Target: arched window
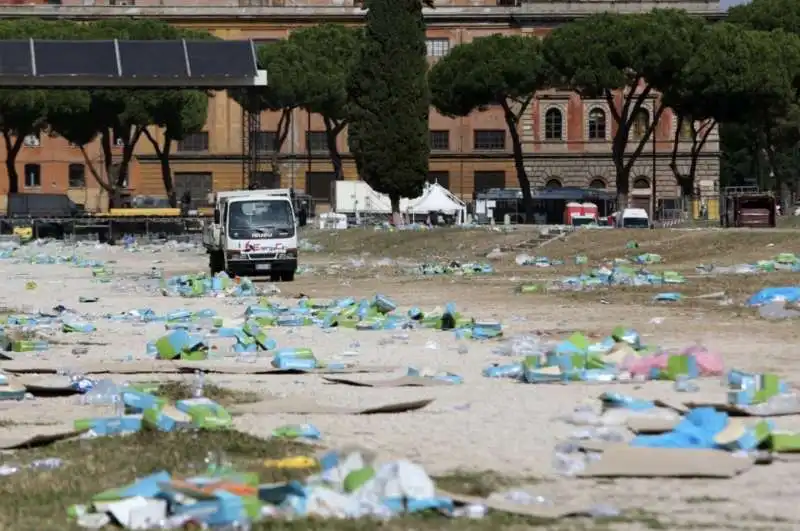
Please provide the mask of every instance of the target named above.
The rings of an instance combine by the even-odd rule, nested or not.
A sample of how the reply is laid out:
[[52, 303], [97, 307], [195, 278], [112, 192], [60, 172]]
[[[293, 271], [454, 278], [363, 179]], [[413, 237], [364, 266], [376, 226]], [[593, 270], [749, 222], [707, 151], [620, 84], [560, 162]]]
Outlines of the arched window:
[[601, 178], [593, 178], [589, 184], [589, 188], [596, 189], [606, 189], [607, 186], [605, 180]]
[[557, 108], [549, 108], [545, 114], [545, 140], [563, 140], [563, 116], [561, 111]]
[[631, 132], [631, 138], [635, 140], [640, 140], [645, 136], [650, 125], [650, 119], [649, 112], [645, 109], [638, 109], [635, 114], [633, 119], [630, 134]]
[[562, 188], [562, 184], [559, 178], [553, 178], [548, 180], [545, 186], [545, 188], [549, 189], [554, 188]]
[[633, 183], [633, 190], [647, 190], [649, 191], [651, 187], [649, 178], [645, 177], [637, 177]]
[[588, 138], [591, 140], [604, 140], [606, 137], [606, 114], [601, 108], [594, 108], [589, 112], [588, 119]]

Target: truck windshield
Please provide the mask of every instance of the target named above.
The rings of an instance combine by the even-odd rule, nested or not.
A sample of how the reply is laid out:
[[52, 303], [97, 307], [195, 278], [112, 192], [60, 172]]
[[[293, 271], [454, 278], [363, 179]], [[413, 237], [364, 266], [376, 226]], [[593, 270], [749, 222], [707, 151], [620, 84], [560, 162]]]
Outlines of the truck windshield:
[[293, 236], [295, 231], [294, 216], [289, 202], [284, 200], [255, 200], [251, 201], [240, 201], [230, 204], [228, 215], [228, 228], [229, 236], [234, 239], [277, 238], [285, 238]]
[[647, 218], [629, 217], [625, 217], [622, 224], [624, 228], [649, 228], [649, 219]]
[[597, 223], [597, 219], [592, 217], [573, 217], [572, 220], [572, 226], [582, 226]]

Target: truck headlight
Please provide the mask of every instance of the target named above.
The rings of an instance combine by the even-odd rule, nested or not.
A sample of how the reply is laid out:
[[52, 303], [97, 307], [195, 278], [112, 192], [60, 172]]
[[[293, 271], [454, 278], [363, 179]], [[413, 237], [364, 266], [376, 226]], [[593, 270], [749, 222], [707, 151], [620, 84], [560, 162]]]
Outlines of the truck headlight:
[[287, 257], [292, 258], [297, 258], [298, 254], [298, 252], [297, 248], [290, 248], [285, 251]]

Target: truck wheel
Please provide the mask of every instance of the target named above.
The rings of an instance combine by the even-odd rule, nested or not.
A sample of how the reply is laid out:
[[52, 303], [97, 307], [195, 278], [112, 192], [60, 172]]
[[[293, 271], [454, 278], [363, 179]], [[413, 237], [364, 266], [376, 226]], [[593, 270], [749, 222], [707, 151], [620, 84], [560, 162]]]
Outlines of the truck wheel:
[[288, 271], [281, 273], [281, 280], [284, 282], [290, 282], [294, 281], [295, 273], [294, 269], [293, 271]]
[[225, 265], [224, 262], [224, 255], [220, 252], [209, 252], [209, 264], [210, 272], [212, 276], [224, 270]]
[[278, 282], [280, 279], [281, 281], [281, 275], [278, 273], [273, 273], [271, 274], [270, 275], [270, 281], [273, 282]]

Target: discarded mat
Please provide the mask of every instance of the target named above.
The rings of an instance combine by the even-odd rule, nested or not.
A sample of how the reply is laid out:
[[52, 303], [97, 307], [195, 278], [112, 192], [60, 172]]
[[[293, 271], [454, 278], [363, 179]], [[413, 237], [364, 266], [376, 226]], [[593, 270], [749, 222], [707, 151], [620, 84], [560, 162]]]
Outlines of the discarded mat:
[[[246, 374], [269, 375], [294, 374], [349, 374], [391, 372], [397, 367], [381, 366], [367, 366], [324, 369], [280, 369], [269, 366], [255, 366], [248, 364], [221, 364], [213, 362], [183, 362], [161, 361], [139, 362], [97, 363], [73, 367], [74, 371], [84, 374], [166, 374], [203, 372], [225, 374]], [[56, 374], [62, 366], [35, 365], [22, 362], [3, 363], [0, 369], [8, 373], [19, 374]]]
[[83, 393], [80, 389], [76, 387], [70, 377], [66, 376], [56, 376], [30, 382], [25, 381], [21, 382], [27, 392], [37, 397], [59, 397], [76, 395]]
[[800, 415], [800, 401], [782, 403], [780, 407], [772, 406], [767, 408], [761, 407], [770, 403], [754, 405], [737, 405], [720, 402], [687, 402], [686, 406], [690, 408], [695, 408], [708, 407], [735, 417], [768, 417], [781, 416]]
[[659, 477], [668, 478], [732, 478], [754, 466], [754, 460], [748, 456], [736, 456], [727, 452], [716, 450], [630, 447], [626, 445], [615, 444], [604, 447], [600, 458], [589, 463], [579, 477], [604, 477], [609, 478], [628, 477], [651, 478]]
[[53, 443], [77, 437], [87, 430], [76, 430], [66, 427], [57, 432], [38, 434], [33, 435], [5, 433], [0, 437], [0, 450], [10, 450], [46, 446]]
[[425, 399], [407, 402], [392, 403], [364, 408], [350, 408], [320, 404], [308, 398], [295, 396], [295, 397], [276, 398], [248, 404], [235, 405], [227, 409], [232, 413], [247, 414], [324, 414], [357, 415], [389, 414], [409, 412], [421, 409], [432, 403], [434, 399]]
[[432, 387], [453, 385], [453, 382], [441, 379], [431, 378], [416, 376], [404, 376], [393, 379], [387, 380], [371, 380], [365, 381], [347, 378], [331, 377], [322, 377], [325, 381], [336, 384], [362, 387], [383, 388], [412, 387]]
[[[541, 503], [533, 504], [516, 503], [495, 493], [486, 498], [453, 493], [439, 489], [437, 489], [437, 495], [446, 498], [452, 499], [455, 504], [464, 506], [479, 505], [487, 507], [489, 510], [543, 519], [558, 519], [572, 517], [592, 516], [591, 509], [574, 503], [549, 505]], [[525, 492], [524, 490], [514, 489], [515, 492]], [[529, 493], [535, 496], [537, 494]]]
[[626, 427], [635, 434], [640, 435], [649, 435], [666, 433], [671, 431], [681, 422], [682, 418], [674, 418], [656, 417], [643, 415], [639, 416], [637, 415], [629, 418], [626, 422]]

